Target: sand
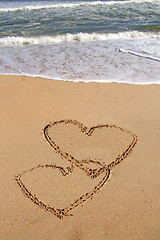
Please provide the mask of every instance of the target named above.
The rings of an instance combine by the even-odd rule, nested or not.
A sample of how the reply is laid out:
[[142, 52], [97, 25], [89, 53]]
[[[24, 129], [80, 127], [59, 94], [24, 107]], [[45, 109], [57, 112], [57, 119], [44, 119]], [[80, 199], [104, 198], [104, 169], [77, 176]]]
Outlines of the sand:
[[22, 76], [14, 76], [0, 75], [0, 122], [1, 126], [0, 137], [0, 239], [24, 240], [31, 239], [62, 239], [66, 240], [111, 239], [115, 240], [122, 239], [142, 239], [140, 240], [160, 239], [160, 193], [159, 188], [160, 176], [159, 172], [160, 168], [160, 85], [134, 85], [110, 83], [78, 83], [58, 81]]

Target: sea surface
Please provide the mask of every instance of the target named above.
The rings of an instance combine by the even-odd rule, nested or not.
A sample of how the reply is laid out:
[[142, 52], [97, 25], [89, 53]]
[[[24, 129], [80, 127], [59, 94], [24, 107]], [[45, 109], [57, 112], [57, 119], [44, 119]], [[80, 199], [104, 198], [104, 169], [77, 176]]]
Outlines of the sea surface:
[[44, 1], [30, 0], [26, 1], [22, 0], [0, 0], [0, 74], [20, 74], [45, 77], [46, 78], [73, 81], [82, 81], [87, 82], [91, 81], [102, 82], [119, 82], [137, 84], [160, 83], [160, 0], [112, 0], [98, 1], [88, 0], [84, 1], [76, 0], [64, 0], [60, 1], [50, 0]]

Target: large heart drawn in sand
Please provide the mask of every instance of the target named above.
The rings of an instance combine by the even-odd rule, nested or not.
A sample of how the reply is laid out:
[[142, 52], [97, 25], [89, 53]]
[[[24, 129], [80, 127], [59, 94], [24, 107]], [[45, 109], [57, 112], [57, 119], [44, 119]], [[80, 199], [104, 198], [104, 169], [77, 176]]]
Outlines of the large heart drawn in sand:
[[[38, 205], [47, 211], [52, 212], [58, 217], [62, 219], [65, 216], [71, 215], [72, 210], [85, 202], [101, 189], [108, 179], [110, 174], [110, 170], [128, 156], [137, 142], [137, 137], [129, 131], [116, 126], [117, 125], [97, 125], [90, 128], [85, 127], [79, 122], [71, 120], [61, 120], [47, 125], [43, 130], [44, 136], [47, 141], [56, 153], [62, 158], [66, 160], [70, 163], [69, 167], [65, 168], [61, 166], [51, 164], [47, 165], [39, 165], [16, 176], [16, 181], [26, 196]], [[63, 203], [62, 203], [65, 196], [60, 197], [64, 190], [59, 187], [65, 185], [68, 190], [68, 195], [72, 197]], [[28, 179], [35, 179], [34, 187]], [[44, 189], [49, 191], [44, 194], [45, 190], [40, 188], [42, 185], [47, 187]], [[47, 185], [48, 175], [50, 179], [51, 186]], [[41, 184], [42, 179], [47, 179], [45, 184]], [[52, 200], [47, 199], [48, 195]], [[48, 193], [50, 192], [54, 193], [53, 195]]]

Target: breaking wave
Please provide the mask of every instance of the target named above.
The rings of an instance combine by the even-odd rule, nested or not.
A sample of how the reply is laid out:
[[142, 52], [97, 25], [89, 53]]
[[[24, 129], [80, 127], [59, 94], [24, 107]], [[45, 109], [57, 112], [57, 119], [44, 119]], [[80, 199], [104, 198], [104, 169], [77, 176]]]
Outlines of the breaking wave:
[[16, 7], [0, 8], [0, 12], [20, 11], [34, 10], [48, 9], [57, 8], [72, 8], [82, 6], [88, 6], [105, 5], [115, 5], [120, 4], [135, 3], [139, 3], [139, 4], [147, 2], [157, 2], [158, 4], [159, 0], [125, 0], [123, 1], [112, 1], [100, 2], [102, 1], [89, 2], [71, 3], [66, 3], [42, 5], [27, 5]]
[[84, 42], [103, 41], [109, 40], [124, 39], [130, 39], [149, 38], [158, 38], [160, 37], [160, 33], [143, 32], [133, 31], [127, 31], [129, 32], [109, 33], [90, 33], [92, 34], [86, 33], [82, 33], [72, 34], [68, 33], [64, 35], [49, 36], [31, 37], [17, 37], [11, 36], [0, 38], [0, 46], [29, 45], [48, 44], [68, 43], [75, 42]]

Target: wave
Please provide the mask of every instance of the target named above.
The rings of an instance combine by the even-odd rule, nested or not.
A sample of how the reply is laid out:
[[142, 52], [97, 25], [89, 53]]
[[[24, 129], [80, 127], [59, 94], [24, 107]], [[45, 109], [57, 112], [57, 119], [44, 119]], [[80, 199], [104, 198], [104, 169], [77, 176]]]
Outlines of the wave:
[[160, 36], [160, 31], [159, 33], [145, 32], [131, 31], [127, 31], [129, 32], [109, 33], [90, 33], [92, 34], [86, 33], [82, 33], [72, 34], [68, 33], [64, 35], [49, 36], [31, 37], [17, 37], [11, 36], [0, 38], [0, 46], [29, 45], [48, 44], [68, 43], [77, 42], [84, 42], [103, 41], [109, 40], [124, 39], [130, 39], [149, 38], [159, 38]]
[[82, 6], [88, 6], [105, 5], [115, 5], [120, 4], [135, 3], [139, 3], [139, 4], [147, 2], [159, 3], [159, 0], [125, 0], [123, 1], [112, 1], [100, 2], [102, 1], [89, 2], [71, 3], [62, 3], [58, 4], [40, 5], [26, 5], [18, 7], [14, 7], [0, 8], [0, 12], [20, 11], [35, 10], [47, 9], [58, 8], [72, 8]]

